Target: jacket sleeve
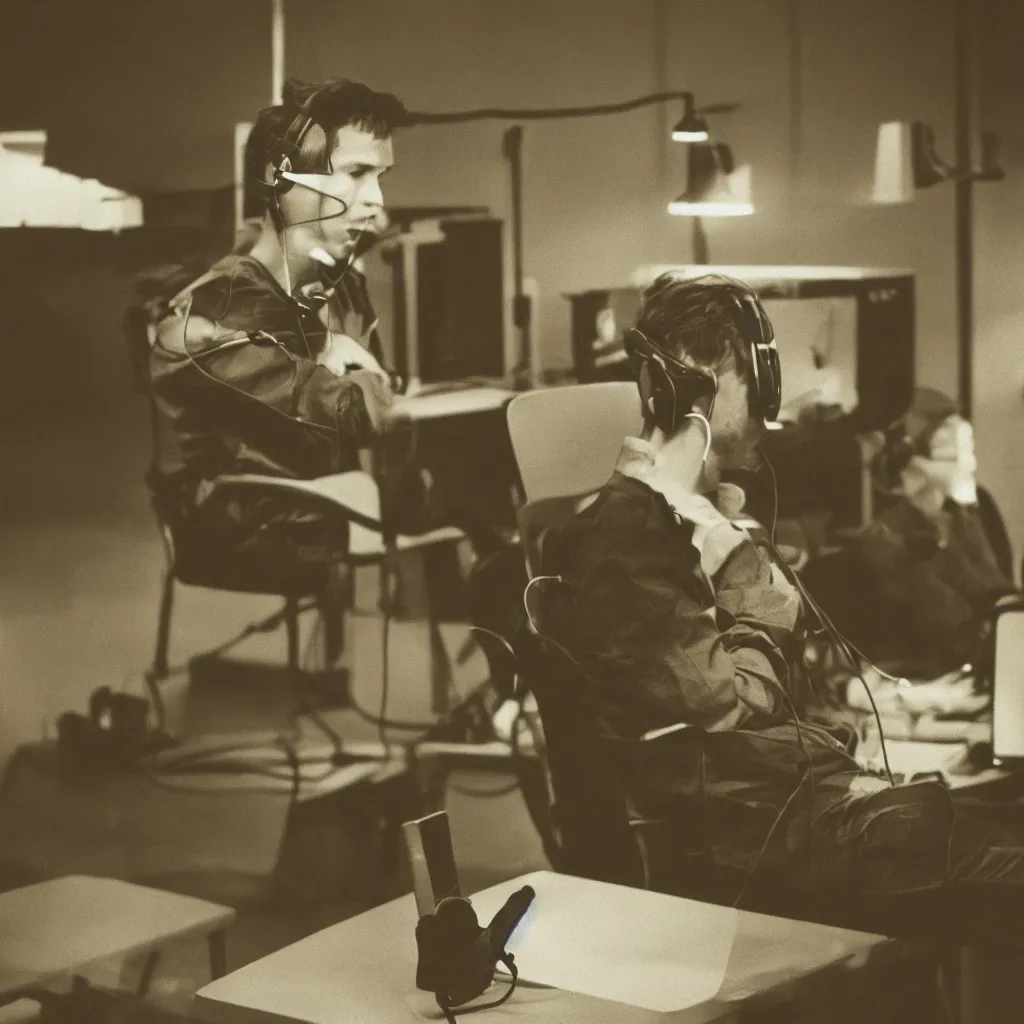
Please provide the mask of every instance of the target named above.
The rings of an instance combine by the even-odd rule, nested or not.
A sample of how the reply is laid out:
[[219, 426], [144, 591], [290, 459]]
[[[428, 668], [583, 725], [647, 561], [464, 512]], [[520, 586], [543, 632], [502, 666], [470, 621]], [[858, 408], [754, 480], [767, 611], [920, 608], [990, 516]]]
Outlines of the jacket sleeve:
[[269, 334], [251, 337], [244, 332], [222, 327], [200, 316], [171, 316], [158, 324], [153, 361], [153, 388], [173, 392], [177, 401], [186, 397], [182, 392], [192, 392], [195, 399], [219, 384], [258, 402], [292, 420], [337, 437], [338, 442], [358, 447], [365, 446], [379, 429], [388, 398], [383, 382], [368, 373], [353, 372], [340, 377], [311, 359], [296, 356]]
[[732, 612], [717, 606], [699, 567], [697, 551], [684, 542], [681, 547], [660, 545], [659, 551], [619, 553], [592, 574], [578, 601], [585, 649], [595, 653], [592, 664], [609, 672], [620, 686], [639, 688], [665, 719], [688, 722], [712, 731], [769, 723], [785, 710], [784, 688], [789, 687], [786, 660], [765, 626], [741, 607]]

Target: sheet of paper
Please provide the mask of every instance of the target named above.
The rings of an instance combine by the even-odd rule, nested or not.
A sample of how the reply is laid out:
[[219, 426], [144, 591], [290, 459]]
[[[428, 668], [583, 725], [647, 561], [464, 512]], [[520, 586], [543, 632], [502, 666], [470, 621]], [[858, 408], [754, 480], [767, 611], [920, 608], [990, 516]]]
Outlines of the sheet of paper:
[[529, 883], [536, 891], [536, 898], [508, 944], [523, 980], [659, 1012], [671, 1012], [699, 1005], [713, 999], [722, 986], [736, 934], [739, 911], [675, 898], [656, 893], [546, 872], [538, 872], [474, 895], [471, 899], [481, 924], [486, 925], [511, 893]]

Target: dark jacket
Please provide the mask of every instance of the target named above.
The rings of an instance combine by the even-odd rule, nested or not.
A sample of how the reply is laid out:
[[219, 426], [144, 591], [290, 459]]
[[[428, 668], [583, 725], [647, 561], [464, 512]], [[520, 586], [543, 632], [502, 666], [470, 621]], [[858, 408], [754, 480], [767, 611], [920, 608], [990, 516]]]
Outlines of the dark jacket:
[[[288, 296], [262, 264], [247, 255], [231, 254], [167, 303], [156, 325], [150, 364], [151, 387], [158, 412], [159, 442], [154, 469], [162, 487], [172, 487], [188, 509], [201, 505], [210, 480], [221, 474], [246, 472], [309, 479], [358, 467], [357, 452], [372, 440], [375, 421], [372, 392], [362, 386], [359, 372], [339, 377], [315, 361], [326, 344], [327, 332], [318, 314], [326, 301], [335, 302], [335, 316], [341, 316], [345, 332], [380, 357], [375, 318], [362, 276], [351, 270], [329, 301], [319, 287], [303, 289], [299, 301]], [[269, 502], [246, 512], [246, 523], [234, 522], [234, 538], [244, 546], [248, 535], [293, 518], [309, 525], [310, 515]]]
[[[796, 825], [792, 842], [808, 827], [811, 795], [817, 808], [846, 801], [852, 787], [881, 788], [881, 782], [864, 774], [829, 731], [806, 720], [807, 681], [802, 658], [805, 634], [802, 618], [787, 626], [778, 615], [774, 583], [782, 569], [763, 555], [749, 537], [737, 546], [709, 580], [693, 542], [695, 524], [679, 517], [664, 497], [641, 480], [618, 471], [587, 508], [561, 522], [550, 525], [539, 539], [540, 573], [564, 580], [543, 587], [541, 630], [562, 644], [577, 661], [589, 683], [593, 709], [610, 736], [630, 740], [678, 722], [694, 725], [662, 748], [633, 744], [643, 760], [627, 770], [629, 794], [637, 812], [647, 816], [695, 815], [702, 820], [719, 864], [749, 872], [775, 819], [786, 807]], [[785, 831], [780, 834], [784, 862], [791, 843]], [[814, 763], [815, 793], [807, 776], [808, 760]], [[794, 799], [803, 790], [808, 801]]]
[[[976, 506], [964, 506], [948, 500], [938, 523], [928, 518], [906, 498], [901, 498], [858, 536], [857, 552], [867, 570], [871, 592], [872, 620], [878, 624], [872, 657], [897, 664], [923, 678], [940, 675], [979, 658], [988, 614], [997, 598], [1014, 592], [1015, 587], [998, 566]], [[899, 623], [898, 630], [884, 630], [885, 623]]]

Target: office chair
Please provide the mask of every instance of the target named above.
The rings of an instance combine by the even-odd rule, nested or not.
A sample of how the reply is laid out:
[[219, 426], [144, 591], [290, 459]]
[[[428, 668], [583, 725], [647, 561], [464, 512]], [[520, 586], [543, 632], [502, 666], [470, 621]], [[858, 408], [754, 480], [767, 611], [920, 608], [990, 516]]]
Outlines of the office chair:
[[[1009, 580], [1014, 581], [1014, 570], [1012, 544], [1002, 515], [991, 493], [980, 485], [977, 490], [979, 513], [984, 531], [995, 556], [997, 565]], [[1024, 562], [1022, 562], [1022, 575], [1024, 572]], [[1024, 574], [1020, 580], [1024, 583]]]
[[509, 402], [506, 413], [511, 442], [526, 502], [595, 492], [608, 481], [625, 437], [639, 434], [642, 424], [639, 395], [636, 385], [630, 382], [606, 382], [590, 384], [570, 385], [525, 392]]
[[622, 739], [608, 735], [591, 705], [592, 685], [562, 648], [528, 629], [518, 633], [514, 644], [522, 684], [536, 699], [544, 735], [544, 754], [553, 798], [549, 818], [557, 839], [556, 870], [601, 881], [648, 889], [709, 902], [726, 902], [727, 892], [715, 877], [700, 821], [677, 813], [662, 813], [667, 807], [645, 814], [631, 804], [631, 775], [692, 759], [697, 779], [701, 731], [687, 727], [653, 738]]
[[[174, 452], [178, 443], [170, 426], [160, 414], [149, 383], [148, 334], [146, 360], [140, 358], [141, 317], [126, 317], [126, 336], [134, 375], [145, 371], [144, 389], [149, 405], [153, 455], [152, 465], [145, 477], [166, 554], [153, 663], [145, 677], [159, 727], [165, 723], [160, 685], [170, 674], [168, 655], [176, 584], [230, 592], [283, 597], [284, 609], [249, 629], [269, 632], [284, 623], [287, 643], [287, 670], [292, 680], [301, 672], [298, 617], [305, 608], [318, 606], [323, 610], [330, 659], [341, 649], [340, 624], [343, 611], [335, 583], [335, 566], [325, 562], [303, 561], [289, 551], [240, 550], [209, 525], [210, 518], [183, 504], [175, 482], [157, 470], [161, 452]], [[217, 479], [204, 505], [211, 511], [228, 503], [255, 504], [269, 498], [321, 516], [337, 526], [340, 541], [347, 539], [347, 554], [340, 560], [351, 567], [382, 563], [390, 552], [462, 540], [462, 531], [450, 526], [414, 536], [392, 534], [383, 524], [379, 486], [369, 474], [358, 471], [307, 481], [252, 474], [225, 475]]]

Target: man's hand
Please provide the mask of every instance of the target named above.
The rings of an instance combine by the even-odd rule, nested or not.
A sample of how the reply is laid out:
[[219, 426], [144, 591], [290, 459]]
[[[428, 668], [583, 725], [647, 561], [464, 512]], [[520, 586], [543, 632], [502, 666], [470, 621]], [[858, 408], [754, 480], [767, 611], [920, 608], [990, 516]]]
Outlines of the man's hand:
[[395, 396], [387, 377], [369, 369], [357, 369], [342, 375], [357, 384], [363, 393], [365, 406], [375, 433], [380, 434], [388, 433], [400, 426], [400, 415], [395, 414]]
[[324, 349], [317, 358], [317, 362], [338, 376], [342, 376], [351, 371], [352, 366], [377, 374], [387, 383], [388, 375], [369, 351], [355, 340], [344, 334], [329, 333]]

